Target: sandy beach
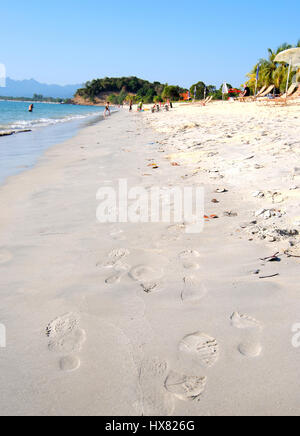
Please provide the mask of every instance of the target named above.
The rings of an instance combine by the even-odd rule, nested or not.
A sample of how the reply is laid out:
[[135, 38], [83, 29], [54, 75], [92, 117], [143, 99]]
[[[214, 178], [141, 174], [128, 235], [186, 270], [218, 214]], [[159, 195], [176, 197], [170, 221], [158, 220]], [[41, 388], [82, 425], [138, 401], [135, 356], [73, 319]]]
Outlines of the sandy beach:
[[[81, 130], [77, 136], [48, 150], [33, 169], [8, 179], [0, 188], [1, 213], [0, 218], [0, 323], [6, 327], [7, 341], [6, 348], [0, 348], [0, 415], [90, 415], [127, 416], [295, 415], [299, 414], [300, 349], [295, 346], [295, 325], [300, 324], [299, 271], [300, 253], [300, 106], [271, 108], [249, 103], [216, 102], [208, 106], [176, 105], [171, 112], [131, 114], [124, 109], [103, 121]], [[103, 185], [117, 188], [119, 179], [126, 179], [131, 186], [139, 186], [149, 190], [153, 186], [203, 186], [205, 190], [205, 226], [203, 232], [193, 235], [185, 232], [185, 223], [175, 225], [163, 223], [99, 223], [96, 218], [97, 192]]]

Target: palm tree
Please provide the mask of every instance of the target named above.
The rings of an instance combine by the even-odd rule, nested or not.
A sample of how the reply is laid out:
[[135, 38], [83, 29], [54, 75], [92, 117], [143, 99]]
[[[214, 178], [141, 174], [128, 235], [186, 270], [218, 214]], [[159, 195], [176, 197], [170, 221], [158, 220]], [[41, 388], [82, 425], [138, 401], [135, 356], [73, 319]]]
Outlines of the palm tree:
[[[248, 75], [249, 78], [248, 85], [254, 91], [256, 84], [256, 73], [259, 64], [260, 66], [260, 71], [258, 83], [258, 87], [272, 85], [274, 84], [277, 89], [284, 91], [286, 85], [288, 72], [288, 66], [284, 64], [275, 62], [275, 57], [281, 52], [294, 47], [290, 44], [284, 43], [274, 51], [269, 48], [268, 51], [268, 59], [261, 59], [259, 62]], [[300, 39], [297, 44], [300, 46]]]

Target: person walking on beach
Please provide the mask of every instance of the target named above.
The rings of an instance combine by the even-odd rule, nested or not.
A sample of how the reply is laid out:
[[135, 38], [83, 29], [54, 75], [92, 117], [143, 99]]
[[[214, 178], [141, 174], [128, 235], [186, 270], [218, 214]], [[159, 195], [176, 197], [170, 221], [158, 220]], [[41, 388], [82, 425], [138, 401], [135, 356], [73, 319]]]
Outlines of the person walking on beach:
[[132, 112], [133, 106], [133, 100], [130, 100], [129, 108], [129, 112]]
[[105, 107], [104, 116], [105, 118], [108, 112], [109, 117], [111, 114], [110, 108], [110, 104], [111, 103], [107, 102]]

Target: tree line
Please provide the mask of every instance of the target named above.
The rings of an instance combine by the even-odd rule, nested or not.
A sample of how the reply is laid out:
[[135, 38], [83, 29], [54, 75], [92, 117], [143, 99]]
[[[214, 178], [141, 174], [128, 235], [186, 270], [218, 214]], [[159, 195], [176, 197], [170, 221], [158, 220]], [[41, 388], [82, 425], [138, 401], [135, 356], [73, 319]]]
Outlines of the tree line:
[[27, 102], [28, 101], [34, 102], [53, 103], [67, 104], [71, 104], [73, 103], [72, 99], [68, 99], [49, 97], [45, 97], [41, 94], [34, 94], [33, 97], [14, 97], [0, 96], [0, 100], [15, 101]]
[[[93, 103], [97, 103], [97, 99], [103, 100], [105, 98], [113, 104], [121, 104], [124, 102], [132, 100], [135, 103], [142, 101], [145, 103], [156, 103], [165, 101], [169, 99], [173, 101], [179, 101], [183, 93], [190, 91], [190, 95], [192, 99], [201, 100], [207, 96], [213, 96], [214, 99], [222, 99], [222, 84], [220, 89], [213, 85], [207, 85], [201, 81], [191, 86], [190, 90], [175, 85], [163, 84], [159, 82], [150, 82], [136, 77], [106, 78], [102, 79], [96, 79], [85, 84], [85, 87], [78, 90], [75, 96], [81, 97]], [[228, 85], [230, 89], [232, 85]]]

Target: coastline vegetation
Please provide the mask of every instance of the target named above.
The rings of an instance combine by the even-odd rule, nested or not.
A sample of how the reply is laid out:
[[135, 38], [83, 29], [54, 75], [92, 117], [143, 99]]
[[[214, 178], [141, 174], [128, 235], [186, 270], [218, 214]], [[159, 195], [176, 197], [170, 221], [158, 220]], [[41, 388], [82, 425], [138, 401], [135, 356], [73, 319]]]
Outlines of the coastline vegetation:
[[[151, 83], [145, 80], [140, 79], [136, 77], [124, 77], [120, 78], [111, 78], [97, 79], [86, 83], [85, 87], [78, 90], [74, 97], [80, 97], [92, 103], [99, 103], [99, 101], [108, 101], [113, 104], [120, 105], [131, 100], [135, 103], [142, 101], [147, 104], [162, 102], [167, 100], [178, 101], [182, 99], [182, 94], [187, 92], [188, 90], [179, 86], [170, 85], [157, 82]], [[214, 99], [222, 99], [222, 86], [219, 88], [213, 85], [206, 85], [204, 82], [200, 81], [190, 87], [189, 91], [192, 99], [201, 100], [208, 96], [213, 96]], [[233, 88], [229, 84], [228, 88]]]
[[39, 102], [48, 103], [67, 104], [71, 104], [73, 103], [72, 99], [55, 98], [51, 97], [44, 97], [43, 95], [39, 94], [34, 94], [33, 97], [14, 97], [0, 96], [0, 101], [9, 101], [30, 102]]
[[[275, 93], [281, 93], [285, 92], [286, 87], [288, 78], [288, 71], [289, 67], [288, 64], [278, 63], [275, 62], [275, 58], [280, 52], [296, 47], [300, 47], [300, 39], [297, 44], [293, 45], [285, 43], [280, 46], [276, 50], [268, 49], [268, 59], [260, 59], [259, 61], [247, 75], [248, 79], [247, 85], [251, 90], [252, 93], [255, 93], [257, 72], [259, 66], [258, 84], [257, 82], [258, 90], [264, 86], [275, 85]], [[291, 72], [289, 86], [294, 78], [295, 74], [299, 75], [299, 71], [294, 70]]]
[[85, 87], [78, 90], [74, 97], [78, 96], [90, 101], [90, 102], [94, 102], [98, 99], [103, 99], [104, 98], [114, 104], [121, 104], [125, 101], [131, 100], [135, 103], [142, 100], [145, 103], [150, 103], [160, 101], [169, 98], [176, 101], [180, 99], [180, 94], [186, 91], [186, 89], [176, 86], [171, 86], [163, 84], [159, 82], [150, 82], [136, 77], [106, 78], [102, 79], [97, 79], [86, 83]]

